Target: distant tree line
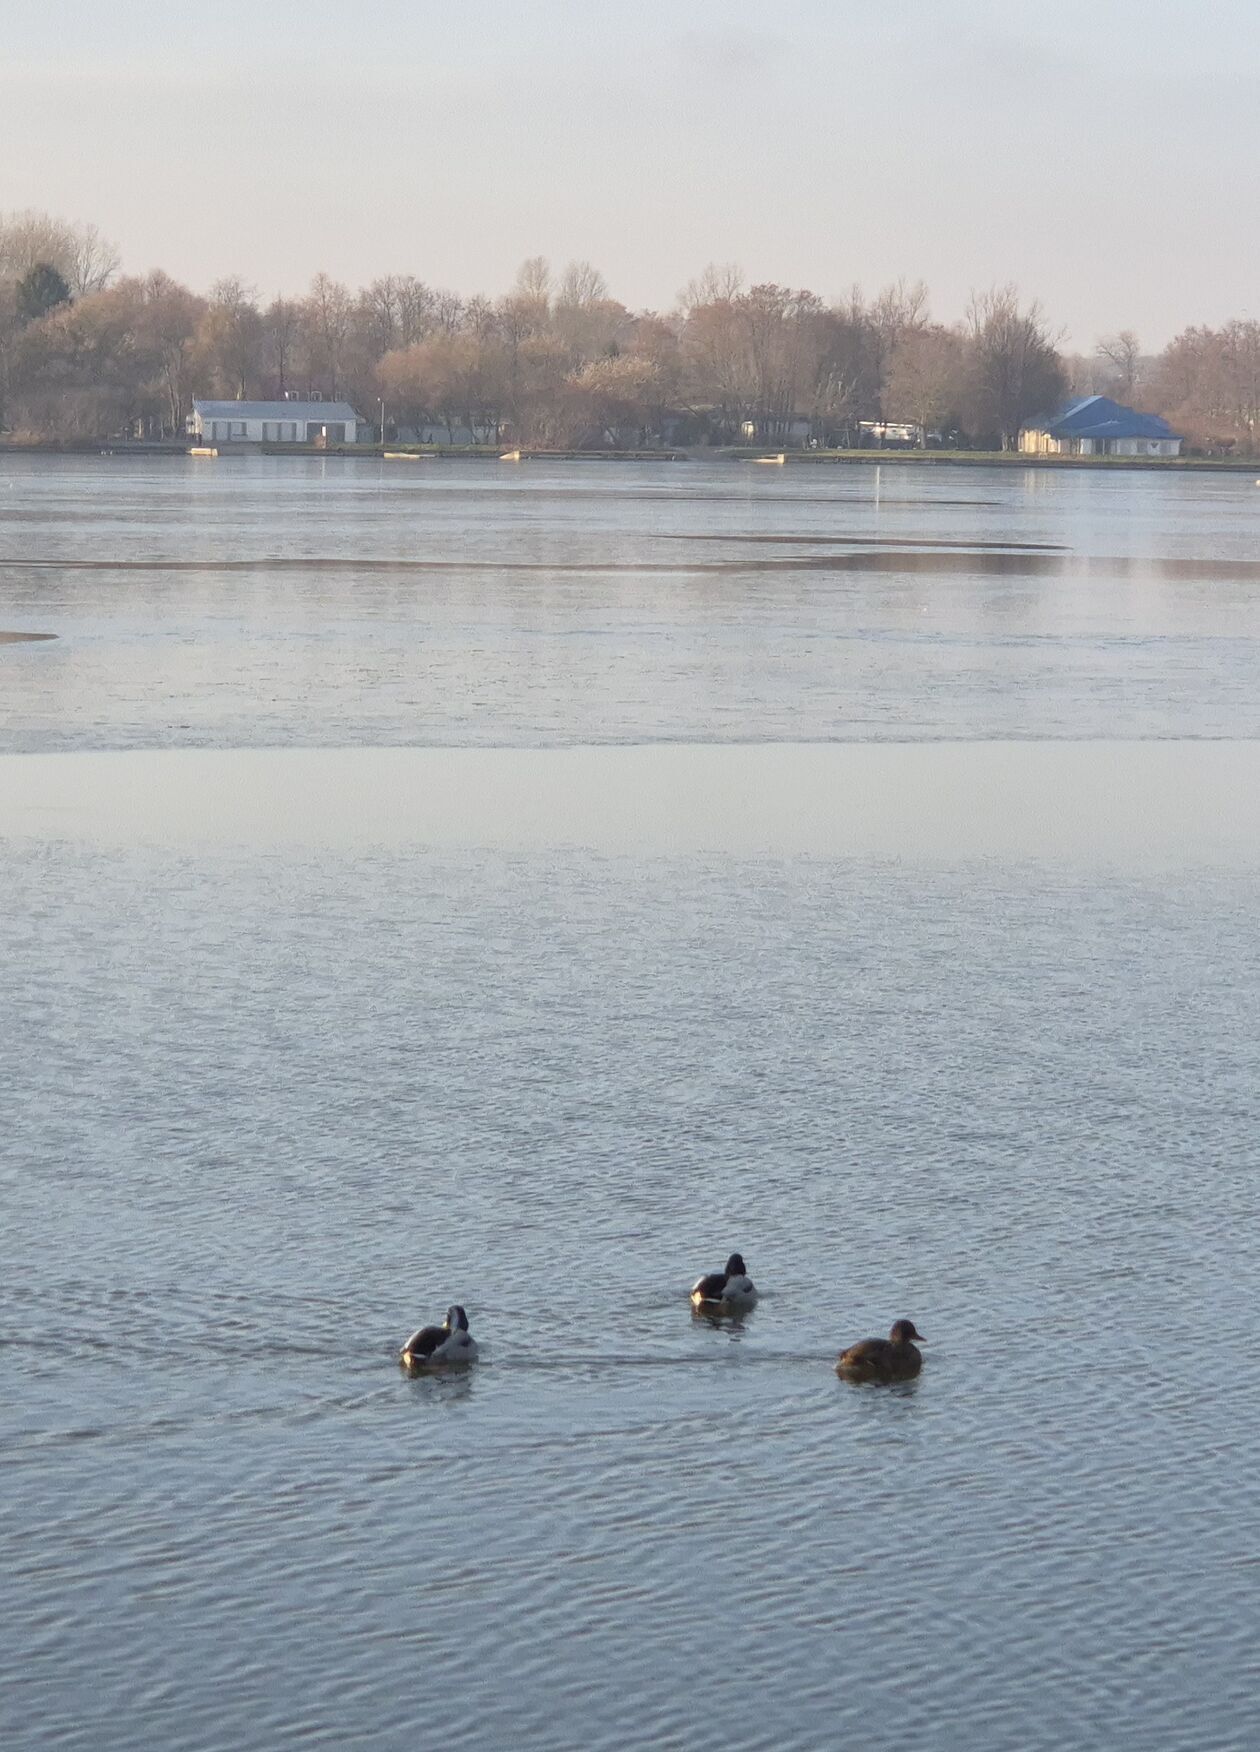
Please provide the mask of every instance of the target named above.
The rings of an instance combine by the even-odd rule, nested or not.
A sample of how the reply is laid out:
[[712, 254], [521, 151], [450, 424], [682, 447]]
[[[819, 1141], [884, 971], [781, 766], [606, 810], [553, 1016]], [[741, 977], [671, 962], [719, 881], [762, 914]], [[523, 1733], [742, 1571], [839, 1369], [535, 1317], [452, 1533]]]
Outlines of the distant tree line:
[[437, 430], [450, 438], [561, 447], [671, 443], [854, 444], [868, 441], [871, 423], [904, 424], [927, 441], [981, 448], [1011, 448], [1022, 425], [1076, 393], [1100, 392], [1167, 417], [1197, 448], [1253, 453], [1260, 435], [1260, 324], [1250, 320], [1186, 330], [1156, 357], [1145, 356], [1130, 330], [1101, 339], [1090, 357], [1063, 356], [1040, 304], [1008, 284], [977, 295], [958, 324], [932, 320], [925, 286], [901, 281], [868, 298], [856, 289], [838, 303], [774, 284], [747, 285], [735, 267], [711, 266], [685, 288], [669, 313], [633, 312], [611, 296], [602, 274], [583, 261], [554, 274], [542, 257], [525, 262], [507, 295], [459, 297], [408, 275], [387, 275], [358, 290], [318, 273], [304, 297], [260, 302], [255, 288], [237, 278], [223, 278], [202, 295], [160, 271], [121, 277], [118, 252], [93, 228], [29, 212], [0, 217], [0, 430], [10, 437], [92, 439], [128, 432], [180, 436], [194, 397], [271, 399], [296, 394], [348, 400], [371, 422], [384, 402], [386, 432]]

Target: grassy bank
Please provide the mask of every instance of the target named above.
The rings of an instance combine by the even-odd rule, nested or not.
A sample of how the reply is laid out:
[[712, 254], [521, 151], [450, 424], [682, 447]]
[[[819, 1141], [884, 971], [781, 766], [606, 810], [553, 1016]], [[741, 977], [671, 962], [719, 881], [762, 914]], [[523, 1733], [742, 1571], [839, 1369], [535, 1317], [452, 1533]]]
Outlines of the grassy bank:
[[[505, 446], [314, 445], [237, 443], [214, 446], [221, 458], [246, 455], [363, 460], [422, 461], [426, 460], [541, 461], [620, 463], [707, 461], [789, 466], [866, 465], [925, 467], [961, 466], [1012, 469], [1227, 473], [1260, 476], [1260, 458], [1212, 457], [1037, 457], [1018, 453], [953, 450], [793, 450], [782, 452], [731, 446], [652, 450], [553, 450]], [[193, 447], [185, 440], [0, 440], [0, 455], [187, 456]]]
[[1110, 457], [1033, 456], [1015, 452], [988, 452], [957, 450], [883, 450], [751, 451], [733, 447], [710, 453], [734, 460], [758, 463], [782, 462], [786, 466], [813, 464], [866, 464], [922, 466], [975, 466], [1015, 469], [1195, 472], [1260, 473], [1260, 458], [1172, 457]]
[[58, 439], [0, 439], [0, 454], [31, 455], [135, 455], [148, 456], [157, 455], [186, 456], [189, 447], [187, 440]]

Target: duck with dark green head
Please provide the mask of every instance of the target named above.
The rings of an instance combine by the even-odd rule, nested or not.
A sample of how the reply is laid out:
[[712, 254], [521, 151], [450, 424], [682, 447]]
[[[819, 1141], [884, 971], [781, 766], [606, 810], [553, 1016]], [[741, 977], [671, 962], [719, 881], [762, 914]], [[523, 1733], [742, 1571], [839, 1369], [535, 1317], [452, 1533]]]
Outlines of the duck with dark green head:
[[406, 1341], [400, 1353], [399, 1362], [409, 1373], [439, 1365], [466, 1364], [476, 1361], [479, 1353], [477, 1343], [472, 1337], [465, 1309], [459, 1305], [451, 1305], [441, 1326], [426, 1326], [415, 1331]]
[[742, 1313], [750, 1310], [757, 1300], [757, 1290], [747, 1273], [743, 1255], [737, 1252], [729, 1256], [721, 1272], [706, 1274], [697, 1280], [690, 1293], [691, 1305], [696, 1312], [711, 1315], [729, 1315]]

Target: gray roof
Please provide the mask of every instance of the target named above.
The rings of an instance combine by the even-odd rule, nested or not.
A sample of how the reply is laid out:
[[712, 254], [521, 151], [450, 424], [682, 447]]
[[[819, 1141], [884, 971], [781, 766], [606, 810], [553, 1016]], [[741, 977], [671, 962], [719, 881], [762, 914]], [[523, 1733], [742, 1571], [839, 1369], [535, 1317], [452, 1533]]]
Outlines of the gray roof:
[[281, 400], [277, 401], [213, 400], [193, 399], [193, 411], [204, 418], [246, 420], [283, 420], [357, 422], [359, 417], [348, 402]]

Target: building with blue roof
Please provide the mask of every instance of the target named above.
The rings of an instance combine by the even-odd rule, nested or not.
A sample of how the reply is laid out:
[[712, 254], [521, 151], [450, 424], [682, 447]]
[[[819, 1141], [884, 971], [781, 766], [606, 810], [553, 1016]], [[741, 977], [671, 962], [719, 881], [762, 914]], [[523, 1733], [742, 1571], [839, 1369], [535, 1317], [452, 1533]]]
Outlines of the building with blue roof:
[[1179, 456], [1182, 440], [1162, 417], [1141, 413], [1100, 394], [1076, 399], [1052, 417], [1035, 422], [1020, 430], [1019, 451], [1031, 455], [1098, 456]]

